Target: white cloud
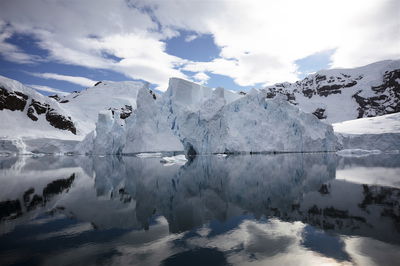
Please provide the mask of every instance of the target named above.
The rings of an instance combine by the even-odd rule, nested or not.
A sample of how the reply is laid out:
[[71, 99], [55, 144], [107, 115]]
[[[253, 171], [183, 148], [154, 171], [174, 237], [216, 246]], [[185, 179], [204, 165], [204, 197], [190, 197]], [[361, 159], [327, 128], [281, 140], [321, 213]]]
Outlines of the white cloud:
[[31, 55], [25, 53], [15, 45], [6, 42], [6, 40], [10, 38], [12, 35], [12, 30], [9, 29], [5, 23], [0, 20], [0, 55], [6, 59], [6, 60], [23, 64], [27, 64], [32, 63], [39, 58], [36, 57]]
[[[302, 0], [261, 1], [253, 0], [217, 0], [213, 1], [163, 0], [141, 0], [45, 1], [3, 0], [1, 4], [0, 15], [7, 30], [1, 30], [0, 53], [9, 60], [23, 63], [38, 60], [6, 41], [12, 32], [33, 34], [42, 48], [49, 51], [49, 60], [93, 68], [112, 69], [135, 79], [144, 79], [165, 89], [170, 76], [186, 77], [180, 70], [189, 70], [201, 73], [207, 72], [224, 75], [231, 77], [240, 85], [266, 84], [284, 81], [294, 81], [299, 75], [295, 61], [318, 52], [335, 49], [332, 58], [332, 67], [353, 67], [385, 59], [395, 59], [400, 57], [400, 21], [398, 17], [400, 2], [396, 0]], [[220, 56], [210, 62], [192, 62], [167, 54], [164, 41], [179, 34], [178, 29], [194, 32], [193, 36], [187, 36], [186, 42], [202, 34], [211, 34], [221, 50]], [[105, 56], [106, 53], [121, 59]]]
[[238, 1], [190, 1], [178, 0], [164, 1], [149, 0], [136, 2], [145, 5], [154, 6], [154, 14], [164, 26], [179, 27], [200, 33], [209, 33], [213, 35], [217, 45], [221, 47], [221, 57], [209, 62], [191, 62], [185, 69], [196, 69], [230, 76], [241, 85], [252, 85], [256, 83], [268, 83], [287, 80], [292, 81], [297, 78], [297, 71], [295, 61], [321, 51], [336, 49], [332, 59], [332, 67], [353, 67], [366, 64], [385, 59], [395, 59], [400, 57], [400, 21], [397, 14], [400, 9], [400, 2], [396, 0], [356, 0], [352, 1], [342, 0], [304, 0], [258, 1], [254, 0]]
[[53, 73], [28, 73], [34, 76], [46, 79], [51, 79], [65, 81], [83, 86], [90, 87], [95, 86], [93, 85], [97, 82], [96, 81], [83, 77], [76, 76], [72, 76], [64, 75]]
[[61, 95], [65, 95], [69, 94], [69, 93], [62, 91], [61, 90], [46, 86], [41, 85], [29, 84], [27, 86], [31, 87], [37, 90], [47, 92], [55, 93]]
[[206, 84], [206, 82], [211, 78], [208, 75], [203, 72], [199, 72], [197, 73], [192, 77], [196, 80], [195, 81], [202, 85]]
[[[143, 79], [166, 88], [169, 76], [187, 77], [175, 68], [186, 61], [170, 55], [165, 52], [165, 43], [161, 40], [178, 35], [177, 31], [170, 28], [166, 28], [159, 32], [158, 25], [148, 14], [133, 7], [129, 8], [126, 0], [67, 1], [51, 1], [39, 0], [35, 1], [13, 0], [5, 0], [1, 2], [0, 17], [14, 33], [31, 34], [38, 40], [38, 45], [49, 52], [49, 60], [92, 68], [96, 68], [113, 70], [124, 74], [128, 77], [135, 79]], [[112, 55], [122, 59], [117, 61], [112, 57], [108, 57], [104, 54]], [[0, 40], [2, 44], [7, 44], [4, 40]], [[9, 57], [10, 61], [15, 61]], [[18, 62], [23, 63], [20, 59]]]
[[186, 36], [185, 41], [186, 42], [190, 42], [198, 38], [199, 36], [194, 34], [192, 35], [190, 35]]

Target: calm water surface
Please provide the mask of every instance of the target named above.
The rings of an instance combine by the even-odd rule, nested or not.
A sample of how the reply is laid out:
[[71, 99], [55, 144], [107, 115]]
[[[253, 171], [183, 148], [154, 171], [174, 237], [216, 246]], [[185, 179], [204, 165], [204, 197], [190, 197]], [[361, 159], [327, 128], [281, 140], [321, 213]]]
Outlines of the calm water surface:
[[400, 154], [387, 154], [356, 158], [344, 158], [331, 154], [283, 154], [277, 155], [230, 156], [200, 156], [185, 165], [163, 165], [159, 158], [115, 157], [6, 157], [0, 158], [0, 265], [232, 265], [400, 265]]

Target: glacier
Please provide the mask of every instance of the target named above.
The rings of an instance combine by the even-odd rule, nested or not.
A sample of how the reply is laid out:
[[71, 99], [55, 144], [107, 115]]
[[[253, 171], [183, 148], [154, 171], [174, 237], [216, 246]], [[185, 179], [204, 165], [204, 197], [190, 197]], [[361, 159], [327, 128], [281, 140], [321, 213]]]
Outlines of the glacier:
[[332, 126], [318, 120], [314, 115], [303, 112], [280, 97], [269, 99], [264, 91], [252, 90], [245, 96], [222, 88], [211, 89], [179, 78], [171, 78], [166, 92], [162, 96], [154, 97], [146, 84], [138, 91], [136, 109], [130, 117], [121, 122], [118, 118], [118, 114], [107, 112], [100, 113], [95, 131], [91, 133], [76, 148], [77, 153], [94, 154], [134, 154], [146, 152], [171, 152], [184, 151], [186, 155], [228, 153], [304, 152], [337, 151], [337, 141]]

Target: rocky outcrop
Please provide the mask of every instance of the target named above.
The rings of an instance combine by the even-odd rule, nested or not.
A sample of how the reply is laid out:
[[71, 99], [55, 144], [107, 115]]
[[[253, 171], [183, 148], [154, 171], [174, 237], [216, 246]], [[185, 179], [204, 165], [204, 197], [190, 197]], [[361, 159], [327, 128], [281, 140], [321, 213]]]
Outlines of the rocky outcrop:
[[0, 87], [0, 110], [22, 111], [23, 111], [25, 107], [27, 102], [28, 96], [20, 92], [16, 91], [9, 91], [6, 89], [2, 87]]
[[64, 130], [67, 130], [71, 132], [76, 135], [76, 130], [75, 126], [70, 117], [66, 117], [57, 113], [54, 109], [50, 108], [47, 112], [46, 115], [46, 119], [53, 127]]
[[353, 97], [359, 105], [358, 110], [358, 118], [379, 116], [381, 115], [393, 113], [400, 112], [400, 69], [392, 71], [387, 71], [384, 75], [382, 84], [376, 86], [372, 86], [371, 89], [375, 95], [370, 97], [364, 97], [360, 95], [362, 91], [358, 91]]
[[37, 121], [38, 119], [39, 118], [35, 115], [39, 115], [45, 113], [46, 113], [49, 108], [49, 105], [47, 104], [43, 104], [39, 102], [32, 99], [31, 103], [27, 111], [27, 113], [28, 117], [32, 119], [33, 121]]
[[121, 119], [125, 119], [129, 117], [132, 113], [132, 106], [128, 105], [125, 105], [125, 106], [121, 108], [120, 117]]
[[325, 109], [321, 108], [317, 108], [313, 113], [313, 115], [314, 115], [319, 119], [324, 119], [328, 117], [325, 114]]

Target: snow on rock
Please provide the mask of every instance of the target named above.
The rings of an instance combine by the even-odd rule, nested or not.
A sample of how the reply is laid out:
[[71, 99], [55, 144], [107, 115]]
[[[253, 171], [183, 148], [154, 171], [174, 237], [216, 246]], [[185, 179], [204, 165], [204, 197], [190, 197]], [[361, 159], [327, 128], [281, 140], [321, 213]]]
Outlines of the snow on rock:
[[70, 113], [72, 118], [76, 121], [77, 126], [81, 132], [85, 135], [95, 129], [95, 124], [97, 120], [99, 112], [107, 110], [115, 111], [120, 113], [120, 118], [126, 119], [136, 107], [136, 99], [138, 91], [143, 86], [143, 82], [129, 81], [118, 82], [108, 81], [100, 81], [94, 86], [79, 92], [75, 92], [59, 98], [59, 102], [62, 107]]
[[335, 123], [358, 118], [371, 117], [398, 112], [400, 112], [400, 94], [398, 93], [400, 89], [400, 60], [389, 60], [378, 62], [358, 68], [348, 69], [336, 69], [322, 70], [308, 76], [302, 80], [292, 83], [285, 82], [269, 86], [263, 89], [267, 94], [267, 98], [273, 98], [279, 95], [284, 95], [287, 101], [297, 106], [305, 112], [312, 113], [320, 119], [325, 120], [330, 123]]
[[17, 81], [0, 76], [0, 123], [2, 126], [0, 129], [0, 135], [1, 139], [12, 139], [24, 137], [37, 138], [45, 138], [76, 139], [77, 130], [75, 125], [69, 114], [61, 107], [57, 101], [41, 94]]

